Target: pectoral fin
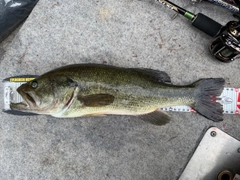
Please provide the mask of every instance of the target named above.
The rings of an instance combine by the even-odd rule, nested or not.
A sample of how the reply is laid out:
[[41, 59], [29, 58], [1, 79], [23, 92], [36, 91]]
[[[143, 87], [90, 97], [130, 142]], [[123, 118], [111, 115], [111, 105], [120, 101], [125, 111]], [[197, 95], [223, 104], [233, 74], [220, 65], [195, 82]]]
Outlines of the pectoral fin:
[[83, 95], [78, 95], [78, 100], [82, 101], [84, 106], [93, 107], [99, 107], [108, 105], [112, 103], [113, 103], [114, 100], [114, 96], [109, 94], [91, 94], [93, 95], [81, 96]]
[[159, 126], [167, 124], [170, 120], [170, 116], [166, 113], [162, 111], [158, 110], [155, 111], [147, 114], [141, 115], [140, 116], [140, 117], [143, 121], [148, 122], [155, 125], [159, 125]]

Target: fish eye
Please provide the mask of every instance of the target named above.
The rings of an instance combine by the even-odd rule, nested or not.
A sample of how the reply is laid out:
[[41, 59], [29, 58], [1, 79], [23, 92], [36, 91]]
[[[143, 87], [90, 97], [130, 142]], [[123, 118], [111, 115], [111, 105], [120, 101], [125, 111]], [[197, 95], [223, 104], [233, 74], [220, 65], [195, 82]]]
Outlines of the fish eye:
[[38, 85], [37, 80], [36, 82], [35, 80], [31, 82], [32, 89], [33, 88], [37, 88]]

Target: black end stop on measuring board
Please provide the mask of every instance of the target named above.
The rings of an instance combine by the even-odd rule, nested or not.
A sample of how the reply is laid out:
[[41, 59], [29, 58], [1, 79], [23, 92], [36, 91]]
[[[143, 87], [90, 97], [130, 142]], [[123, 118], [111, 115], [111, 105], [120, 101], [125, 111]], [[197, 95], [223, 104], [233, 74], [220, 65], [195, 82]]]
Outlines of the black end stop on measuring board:
[[212, 19], [208, 17], [203, 14], [199, 13], [199, 15], [198, 13], [192, 22], [192, 25], [198, 29], [213, 37], [217, 35], [220, 31], [222, 27], [222, 25]]

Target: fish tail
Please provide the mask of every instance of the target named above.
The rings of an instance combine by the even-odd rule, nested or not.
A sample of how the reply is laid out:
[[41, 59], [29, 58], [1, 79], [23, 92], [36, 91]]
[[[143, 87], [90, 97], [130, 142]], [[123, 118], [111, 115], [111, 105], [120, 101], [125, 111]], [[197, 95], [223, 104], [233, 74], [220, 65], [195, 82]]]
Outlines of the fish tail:
[[202, 79], [194, 83], [195, 87], [195, 92], [194, 90], [195, 98], [195, 102], [192, 107], [195, 110], [200, 114], [205, 117], [209, 119], [217, 122], [218, 121], [222, 121], [223, 119], [223, 109], [222, 105], [218, 102], [216, 102], [217, 100], [217, 96], [220, 96], [223, 90], [225, 81], [223, 78], [210, 78], [208, 79]]

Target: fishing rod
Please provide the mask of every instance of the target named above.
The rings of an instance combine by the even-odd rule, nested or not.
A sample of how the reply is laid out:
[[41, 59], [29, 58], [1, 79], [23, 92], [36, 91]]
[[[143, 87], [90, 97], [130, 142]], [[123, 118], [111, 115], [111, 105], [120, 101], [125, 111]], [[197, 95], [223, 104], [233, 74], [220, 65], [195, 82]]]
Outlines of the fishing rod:
[[240, 57], [240, 15], [236, 14], [234, 17], [238, 18], [238, 21], [231, 21], [229, 22], [224, 26], [207, 16], [201, 13], [195, 14], [171, 2], [167, 0], [155, 0], [158, 2], [163, 4], [172, 10], [183, 16], [191, 21], [192, 25], [196, 28], [202, 31], [210, 36], [214, 38], [211, 43], [209, 48], [212, 55], [219, 60], [223, 62], [231, 62], [236, 59]]
[[203, 1], [209, 2], [223, 7], [235, 13], [238, 13], [239, 11], [239, 7], [238, 7], [240, 3], [240, 1], [238, 0], [192, 0], [193, 3], [195, 3]]

